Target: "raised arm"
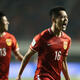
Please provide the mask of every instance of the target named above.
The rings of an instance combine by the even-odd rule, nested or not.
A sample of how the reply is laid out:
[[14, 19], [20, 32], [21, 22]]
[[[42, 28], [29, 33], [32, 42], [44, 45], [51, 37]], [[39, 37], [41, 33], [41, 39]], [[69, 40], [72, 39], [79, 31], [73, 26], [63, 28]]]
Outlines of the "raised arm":
[[36, 53], [36, 52], [32, 50], [29, 48], [29, 49], [25, 55], [22, 61], [20, 69], [17, 77], [16, 80], [20, 80], [20, 79], [25, 67], [29, 61], [32, 55]]

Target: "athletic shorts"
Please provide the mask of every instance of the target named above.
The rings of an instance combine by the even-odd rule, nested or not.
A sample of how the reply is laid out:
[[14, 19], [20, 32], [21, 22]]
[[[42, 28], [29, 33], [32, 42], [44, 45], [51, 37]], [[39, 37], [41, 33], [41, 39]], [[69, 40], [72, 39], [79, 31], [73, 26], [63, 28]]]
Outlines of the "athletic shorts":
[[34, 77], [34, 80], [55, 80], [55, 79], [48, 76], [44, 76], [36, 75], [38, 76]]

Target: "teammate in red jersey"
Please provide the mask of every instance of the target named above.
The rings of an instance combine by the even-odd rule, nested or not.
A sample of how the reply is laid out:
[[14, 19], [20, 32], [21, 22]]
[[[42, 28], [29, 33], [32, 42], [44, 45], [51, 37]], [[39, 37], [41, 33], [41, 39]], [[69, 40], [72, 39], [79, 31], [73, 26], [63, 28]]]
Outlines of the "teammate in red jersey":
[[60, 77], [61, 71], [62, 71], [64, 75], [65, 79], [66, 80], [70, 80], [70, 78], [68, 72], [67, 63], [66, 56], [67, 58], [69, 48], [71, 43], [71, 39], [67, 34], [62, 31], [65, 30], [66, 30], [68, 22], [68, 16], [65, 9], [62, 7], [57, 7], [50, 10], [50, 16], [52, 24], [51, 27], [43, 31], [34, 37], [33, 41], [32, 42], [28, 51], [24, 57], [24, 58], [21, 65], [18, 76], [16, 80], [20, 80], [21, 79], [21, 75], [26, 65], [30, 59], [32, 55], [34, 55], [37, 51], [38, 53], [38, 59], [37, 68], [35, 73], [34, 80], [61, 80], [61, 75]]
[[20, 54], [18, 45], [16, 40], [14, 36], [11, 34], [7, 32], [8, 28], [8, 25], [9, 23], [6, 16], [5, 17], [4, 13], [0, 12], [0, 80], [8, 80], [9, 68], [11, 56], [11, 51], [13, 51], [15, 55], [16, 58], [21, 61], [23, 58], [24, 57]]

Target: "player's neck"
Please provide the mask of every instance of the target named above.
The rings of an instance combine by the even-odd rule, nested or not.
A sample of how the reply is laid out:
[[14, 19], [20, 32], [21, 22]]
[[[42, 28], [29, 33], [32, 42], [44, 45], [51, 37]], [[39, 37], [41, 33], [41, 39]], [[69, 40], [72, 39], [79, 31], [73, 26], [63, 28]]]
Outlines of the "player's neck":
[[62, 31], [60, 31], [57, 29], [55, 29], [54, 33], [56, 37], [61, 37], [62, 35]]
[[61, 37], [62, 33], [62, 31], [60, 31], [57, 29], [56, 28], [54, 24], [51, 26], [52, 33], [53, 32], [56, 37]]

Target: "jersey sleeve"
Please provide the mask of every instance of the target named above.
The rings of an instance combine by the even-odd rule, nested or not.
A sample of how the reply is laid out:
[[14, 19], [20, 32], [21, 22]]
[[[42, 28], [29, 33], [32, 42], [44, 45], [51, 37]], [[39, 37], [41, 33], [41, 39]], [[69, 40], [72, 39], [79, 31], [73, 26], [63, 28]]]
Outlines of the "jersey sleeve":
[[40, 34], [39, 34], [33, 38], [33, 40], [30, 45], [30, 49], [31, 49], [36, 52], [39, 52], [41, 49], [42, 44], [42, 40]]
[[65, 51], [65, 56], [68, 56], [68, 52], [70, 47], [71, 47], [71, 38], [68, 43], [68, 46], [66, 50]]
[[17, 41], [15, 37], [13, 35], [12, 39], [13, 43], [12, 44], [12, 49], [14, 52], [18, 50], [19, 50], [18, 42]]

